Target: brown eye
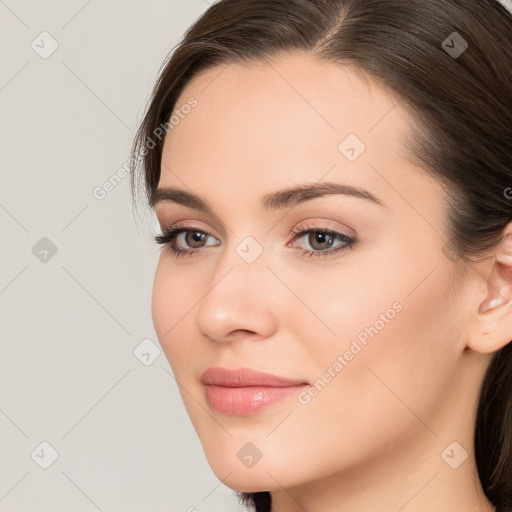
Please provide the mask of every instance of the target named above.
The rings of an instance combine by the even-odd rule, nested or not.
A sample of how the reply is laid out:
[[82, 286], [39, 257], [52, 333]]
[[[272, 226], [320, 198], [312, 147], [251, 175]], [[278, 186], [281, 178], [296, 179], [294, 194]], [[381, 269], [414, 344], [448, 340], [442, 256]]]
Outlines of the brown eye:
[[215, 241], [213, 235], [201, 229], [190, 227], [175, 227], [173, 228], [164, 229], [162, 234], [155, 236], [155, 242], [159, 244], [165, 245], [172, 254], [177, 257], [189, 256], [201, 253], [204, 247], [211, 245], [219, 245], [219, 243], [211, 243], [213, 244], [204, 243], [210, 238]]
[[207, 234], [200, 231], [193, 231], [189, 230], [184, 232], [185, 236], [185, 241], [188, 246], [192, 248], [198, 248], [202, 247], [202, 243], [208, 236]]
[[308, 242], [312, 248], [319, 250], [328, 249], [331, 247], [335, 239], [330, 233], [319, 231], [312, 231], [308, 238]]
[[[304, 239], [305, 243], [297, 245], [304, 250], [303, 255], [307, 255], [311, 257], [326, 257], [338, 252], [353, 248], [357, 242], [356, 238], [338, 232], [321, 226], [314, 226], [307, 224], [301, 224], [291, 232], [294, 242]], [[311, 249], [304, 247], [304, 245], [308, 245]], [[340, 242], [335, 246], [335, 242]]]

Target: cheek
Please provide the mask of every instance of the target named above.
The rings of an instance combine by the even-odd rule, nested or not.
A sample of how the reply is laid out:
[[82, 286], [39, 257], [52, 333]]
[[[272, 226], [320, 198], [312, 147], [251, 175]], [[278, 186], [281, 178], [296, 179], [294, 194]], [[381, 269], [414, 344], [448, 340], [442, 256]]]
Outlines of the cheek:
[[165, 256], [160, 258], [155, 274], [153, 284], [151, 310], [154, 327], [163, 350], [174, 372], [173, 361], [187, 359], [187, 351], [192, 350], [193, 345], [189, 343], [176, 343], [174, 340], [193, 339], [193, 333], [185, 330], [191, 326], [187, 319], [187, 314], [195, 301], [192, 292], [194, 286], [186, 286], [187, 279], [182, 270], [178, 270], [166, 263]]
[[[460, 347], [457, 342], [459, 324], [456, 299], [450, 289], [450, 267], [441, 260], [436, 270], [427, 279], [423, 280], [437, 264], [422, 261], [404, 263], [397, 272], [380, 267], [378, 271], [370, 271], [364, 276], [344, 275], [343, 282], [333, 282], [327, 301], [321, 293], [311, 295], [309, 304], [337, 335], [330, 334], [317, 322], [308, 326], [306, 321], [296, 327], [295, 336], [309, 344], [310, 355], [316, 371], [313, 396], [305, 396], [299, 417], [313, 430], [323, 432], [325, 437], [322, 443], [325, 447], [338, 446], [345, 455], [359, 457], [367, 449], [369, 453], [384, 443], [397, 443], [416, 432], [428, 432], [422, 421], [428, 424], [442, 402], [444, 392], [458, 363]], [[354, 442], [340, 443], [340, 435], [345, 439], [362, 439], [365, 448]], [[374, 435], [377, 424], [379, 435]]]

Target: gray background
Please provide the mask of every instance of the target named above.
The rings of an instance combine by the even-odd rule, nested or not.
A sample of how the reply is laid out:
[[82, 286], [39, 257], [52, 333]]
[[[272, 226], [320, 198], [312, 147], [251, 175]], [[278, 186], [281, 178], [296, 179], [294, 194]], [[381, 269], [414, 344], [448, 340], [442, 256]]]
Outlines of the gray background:
[[[232, 490], [222, 485], [210, 469], [185, 410], [163, 351], [156, 359], [158, 342], [150, 316], [151, 288], [159, 250], [152, 240], [152, 219], [133, 217], [128, 176], [101, 200], [92, 193], [126, 163], [134, 131], [143, 112], [161, 62], [187, 28], [210, 5], [204, 0], [168, 1], [45, 1], [0, 1], [0, 31], [2, 64], [0, 68], [1, 152], [0, 219], [1, 228], [0, 305], [0, 511], [109, 511], [230, 511], [240, 510]], [[153, 347], [140, 361], [132, 352], [146, 338]], [[51, 461], [51, 451], [42, 442], [47, 441], [58, 453], [58, 458], [46, 470], [41, 467]], [[53, 41], [42, 32], [47, 31], [59, 46], [50, 56]], [[58, 250], [53, 256], [50, 243]]]
[[[210, 4], [205, 0], [107, 0], [30, 1], [0, 0], [0, 28], [2, 64], [0, 68], [0, 146], [1, 162], [0, 213], [1, 232], [0, 301], [0, 511], [170, 511], [174, 512], [241, 511], [232, 491], [220, 483], [208, 466], [198, 439], [186, 413], [169, 366], [159, 346], [150, 315], [151, 287], [159, 250], [152, 240], [155, 219], [149, 214], [141, 220], [133, 217], [128, 176], [99, 201], [92, 193], [126, 164], [136, 125], [141, 117], [161, 63], [186, 29]], [[59, 455], [52, 463], [52, 449], [41, 442], [49, 443]], [[512, 1], [503, 0], [511, 9]]]

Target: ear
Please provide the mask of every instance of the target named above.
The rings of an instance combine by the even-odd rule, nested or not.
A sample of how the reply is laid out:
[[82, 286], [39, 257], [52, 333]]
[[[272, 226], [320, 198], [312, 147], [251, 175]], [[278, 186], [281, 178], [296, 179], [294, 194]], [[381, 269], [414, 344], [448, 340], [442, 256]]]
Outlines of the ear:
[[473, 319], [474, 321], [471, 325], [467, 342], [468, 348], [480, 353], [490, 353], [498, 351], [512, 340], [512, 225], [508, 225], [504, 233], [504, 237], [487, 278], [487, 294], [484, 300], [479, 304], [479, 308]]

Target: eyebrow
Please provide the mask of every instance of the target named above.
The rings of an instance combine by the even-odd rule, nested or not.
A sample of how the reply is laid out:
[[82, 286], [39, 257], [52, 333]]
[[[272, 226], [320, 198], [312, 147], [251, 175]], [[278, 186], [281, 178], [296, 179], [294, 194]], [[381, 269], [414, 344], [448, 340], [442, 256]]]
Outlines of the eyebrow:
[[[260, 204], [263, 209], [270, 211], [291, 207], [312, 199], [329, 195], [340, 194], [365, 199], [382, 206], [386, 206], [381, 199], [364, 189], [345, 184], [334, 182], [321, 182], [323, 183], [305, 184], [269, 193], [263, 196]], [[156, 204], [163, 202], [171, 202], [183, 205], [215, 216], [215, 214], [205, 201], [195, 194], [173, 187], [162, 187], [154, 190], [150, 196], [149, 204], [153, 209]]]

